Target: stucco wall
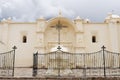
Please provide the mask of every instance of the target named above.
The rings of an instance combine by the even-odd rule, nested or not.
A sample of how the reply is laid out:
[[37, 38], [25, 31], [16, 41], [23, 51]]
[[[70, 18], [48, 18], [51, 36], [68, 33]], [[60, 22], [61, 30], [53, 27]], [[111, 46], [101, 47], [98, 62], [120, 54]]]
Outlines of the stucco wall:
[[[86, 51], [87, 52], [92, 52], [100, 50], [103, 45], [104, 45], [108, 48], [106, 49], [110, 49], [109, 42], [110, 44], [109, 40], [110, 42], [109, 37], [108, 25], [106, 24], [99, 23], [97, 24], [84, 24], [84, 28], [85, 32], [84, 30], [85, 37]], [[95, 43], [92, 42], [92, 36], [95, 35], [97, 40], [97, 42]]]
[[[23, 23], [25, 24], [20, 23], [22, 24], [18, 23], [20, 24], [10, 24], [9, 27], [8, 42], [9, 49], [10, 51], [11, 47], [15, 46], [13, 45], [17, 46], [16, 55], [16, 60], [15, 64], [16, 62], [16, 67], [30, 67], [32, 66], [33, 56], [34, 51], [35, 53], [34, 49], [36, 40], [36, 24], [29, 24]], [[25, 35], [27, 36], [27, 43], [23, 43], [22, 40], [22, 36]]]
[[[55, 29], [52, 31], [49, 27], [53, 25], [53, 26], [57, 24], [58, 20], [60, 19], [62, 20], [61, 23], [66, 26], [69, 26], [62, 31], [61, 40], [62, 41], [61, 43], [69, 48], [68, 50], [70, 50], [74, 52], [92, 52], [100, 50], [103, 45], [107, 46], [107, 50], [118, 50], [115, 48], [118, 48], [119, 50], [117, 51], [120, 51], [120, 25], [119, 23], [109, 26], [111, 25], [108, 23], [85, 23], [81, 20], [72, 21], [63, 17], [61, 18], [57, 18], [50, 20], [37, 20], [39, 21], [29, 23], [27, 22], [19, 23], [21, 22], [1, 22], [0, 25], [0, 40], [4, 42], [6, 44], [4, 45], [0, 43], [0, 50], [1, 52], [11, 50], [14, 45], [17, 46], [16, 55], [16, 59], [15, 63], [16, 67], [32, 67], [33, 61], [33, 53], [39, 51], [43, 52], [42, 51], [48, 52], [51, 50], [49, 49], [55, 46], [49, 47], [52, 43], [49, 44], [48, 42], [52, 42], [56, 44], [57, 42], [57, 31], [54, 32]], [[27, 36], [27, 43], [23, 43], [22, 40], [22, 36], [25, 35]], [[92, 41], [92, 35], [95, 35], [97, 40], [96, 41], [94, 44]], [[71, 42], [71, 44], [67, 44], [64, 42]], [[111, 27], [116, 27], [116, 29], [114, 29]], [[113, 35], [117, 34], [117, 36], [115, 36]], [[114, 43], [114, 39], [115, 41], [115, 46]], [[111, 33], [116, 33], [114, 34]], [[70, 48], [71, 47], [73, 48]]]

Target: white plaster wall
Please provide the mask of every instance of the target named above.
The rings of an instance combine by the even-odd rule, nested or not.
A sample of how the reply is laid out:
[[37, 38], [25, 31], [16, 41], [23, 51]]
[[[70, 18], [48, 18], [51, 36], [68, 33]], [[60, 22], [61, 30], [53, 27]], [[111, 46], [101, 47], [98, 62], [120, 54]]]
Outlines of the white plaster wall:
[[110, 39], [111, 43], [110, 41], [111, 50], [115, 52], [116, 52], [120, 51], [118, 49], [118, 30], [117, 32], [118, 28], [118, 27], [116, 23], [112, 22], [109, 23], [109, 29]]
[[118, 28], [118, 39], [119, 51], [120, 53], [120, 24], [117, 24]]
[[2, 24], [0, 24], [0, 42], [2, 39]]
[[[108, 25], [107, 24], [103, 24], [99, 23], [97, 24], [84, 24], [84, 28], [85, 32], [84, 30], [85, 38], [86, 52], [92, 52], [100, 50], [103, 45], [104, 45], [108, 48], [106, 49], [109, 49], [109, 42], [110, 44], [109, 40], [108, 27]], [[97, 42], [96, 43], [92, 43], [92, 32], [94, 34], [95, 33], [96, 34], [97, 33], [96, 37], [97, 35]]]
[[4, 43], [3, 38], [4, 37], [3, 30], [3, 24], [0, 24], [0, 53], [6, 52], [7, 48], [7, 45]]
[[[25, 23], [15, 23], [5, 24], [3, 25], [1, 22], [0, 25], [0, 33], [2, 33], [2, 38], [0, 38], [1, 39], [5, 42], [6, 42], [6, 46], [1, 44], [0, 45], [0, 51], [3, 52], [2, 50], [6, 51], [11, 50], [14, 45], [17, 46], [18, 49], [16, 51], [16, 59], [15, 63], [16, 67], [31, 67], [33, 63], [33, 53], [37, 51], [36, 50], [35, 48], [38, 41], [37, 42], [37, 37], [39, 37], [38, 40], [39, 40], [41, 34], [43, 36], [45, 34], [43, 41], [40, 41], [46, 44], [44, 45], [48, 47], [46, 48], [52, 48], [54, 46], [50, 47], [49, 46], [47, 42], [53, 42], [53, 44], [56, 44], [57, 42], [57, 31], [51, 30], [50, 28], [46, 28], [45, 32], [41, 33], [38, 34], [37, 29], [38, 29], [37, 26], [40, 26], [36, 23], [29, 23], [23, 22]], [[74, 43], [72, 45], [67, 44], [69, 48], [69, 46], [75, 47], [77, 45], [81, 47], [77, 47], [75, 52], [79, 52], [79, 50], [83, 53], [85, 48], [85, 52], [92, 52], [100, 50], [103, 45], [108, 49], [106, 50], [111, 50], [111, 46], [109, 30], [109, 25], [106, 23], [83, 23], [82, 25], [82, 29], [83, 31], [79, 33], [80, 35], [81, 36], [77, 35], [79, 38], [83, 40], [84, 41], [79, 41], [78, 37], [77, 39], [76, 37], [76, 33], [74, 28], [72, 28], [73, 26], [68, 23], [63, 22], [63, 24], [68, 26], [68, 29], [63, 30], [61, 35], [62, 39], [61, 40], [63, 43], [64, 45], [64, 42], [70, 42]], [[24, 33], [24, 31], [27, 36], [27, 43], [22, 43], [22, 33]], [[117, 24], [118, 28], [118, 36], [119, 51], [120, 49], [120, 24]], [[92, 34], [96, 34], [97, 38], [97, 42], [96, 43], [92, 43]], [[38, 44], [39, 48], [38, 49], [42, 47]], [[51, 23], [54, 24], [56, 24], [56, 22]], [[79, 44], [75, 42], [80, 42], [80, 44]], [[7, 26], [8, 24], [8, 28], [6, 26]], [[78, 24], [77, 28], [79, 26]], [[82, 44], [83, 46], [80, 45]], [[42, 28], [44, 28], [43, 26]], [[66, 45], [65, 47], [67, 47]], [[40, 27], [39, 28], [40, 30]]]
[[[34, 49], [35, 44], [36, 40], [36, 24], [29, 24], [23, 23], [25, 24], [19, 23], [17, 24], [10, 24], [9, 27], [9, 36], [8, 45], [10, 50], [14, 45], [17, 46], [16, 55], [16, 59], [15, 63], [16, 67], [31, 67], [33, 62], [33, 53], [35, 52]], [[21, 31], [22, 33], [23, 31], [27, 33], [27, 43], [22, 43]]]

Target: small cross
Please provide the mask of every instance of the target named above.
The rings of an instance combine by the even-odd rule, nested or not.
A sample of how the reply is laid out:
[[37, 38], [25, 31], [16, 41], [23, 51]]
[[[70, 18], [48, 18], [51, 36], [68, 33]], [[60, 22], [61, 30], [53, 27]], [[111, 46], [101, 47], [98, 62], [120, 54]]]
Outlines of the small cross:
[[114, 14], [114, 10], [110, 11], [113, 13], [111, 14]]
[[100, 48], [105, 49], [106, 47], [104, 45]]
[[61, 48], [59, 45], [57, 49], [60, 50]]
[[62, 13], [60, 9], [59, 11], [59, 15], [57, 16], [62, 17]]
[[58, 20], [58, 24], [56, 24], [56, 29], [60, 29], [58, 30], [62, 29], [62, 24], [60, 24], [60, 20]]
[[16, 49], [18, 48], [15, 46], [13, 46], [14, 51]]

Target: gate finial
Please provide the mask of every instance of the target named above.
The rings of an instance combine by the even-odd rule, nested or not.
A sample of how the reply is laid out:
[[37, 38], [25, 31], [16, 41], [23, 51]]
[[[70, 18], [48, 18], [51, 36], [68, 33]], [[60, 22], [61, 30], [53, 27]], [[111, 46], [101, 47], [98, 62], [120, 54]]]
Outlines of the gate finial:
[[60, 44], [57, 49], [60, 50], [61, 49]]
[[14, 50], [18, 48], [15, 46], [13, 46], [12, 49], [14, 49]]
[[104, 45], [100, 48], [105, 49], [106, 47]]

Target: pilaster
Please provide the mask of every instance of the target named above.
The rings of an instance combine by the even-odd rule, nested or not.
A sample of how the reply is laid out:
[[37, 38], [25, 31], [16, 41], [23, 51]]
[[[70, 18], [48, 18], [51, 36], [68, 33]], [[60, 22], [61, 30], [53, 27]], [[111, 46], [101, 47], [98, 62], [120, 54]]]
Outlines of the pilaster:
[[46, 24], [45, 25], [45, 21], [44, 18], [41, 18], [37, 20], [37, 24], [36, 33], [36, 44], [35, 49], [40, 52], [44, 52], [45, 51], [44, 44], [44, 28]]
[[82, 31], [82, 33], [80, 32], [76, 32], [76, 44], [75, 48], [76, 52], [85, 52], [85, 48], [84, 39], [84, 35]]
[[109, 23], [109, 32], [110, 36], [109, 34], [110, 40], [111, 46], [110, 44], [111, 48], [111, 51], [119, 52], [118, 39], [118, 28], [117, 23], [113, 20], [112, 19]]
[[77, 28], [76, 33], [76, 44], [75, 48], [76, 52], [85, 52], [85, 48], [84, 39], [84, 33], [83, 20], [78, 16], [74, 21], [75, 24]]

